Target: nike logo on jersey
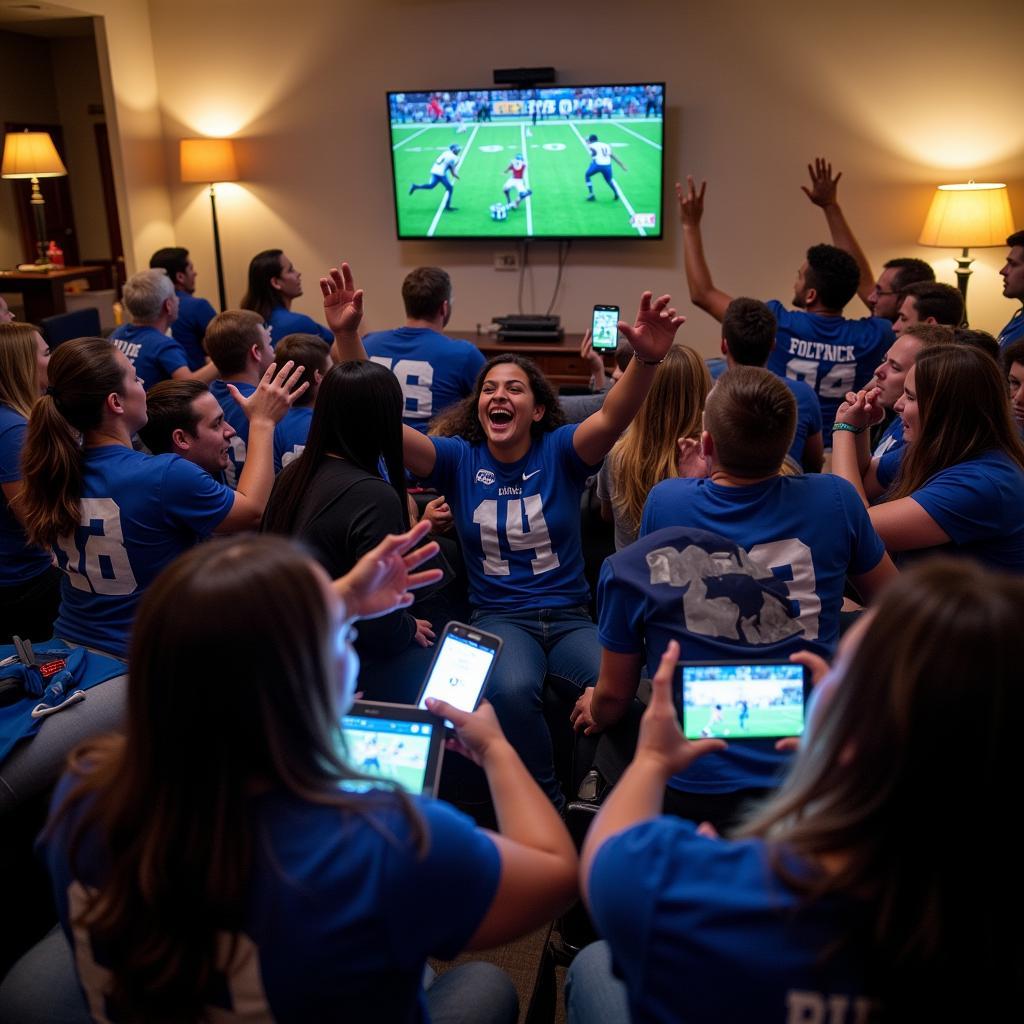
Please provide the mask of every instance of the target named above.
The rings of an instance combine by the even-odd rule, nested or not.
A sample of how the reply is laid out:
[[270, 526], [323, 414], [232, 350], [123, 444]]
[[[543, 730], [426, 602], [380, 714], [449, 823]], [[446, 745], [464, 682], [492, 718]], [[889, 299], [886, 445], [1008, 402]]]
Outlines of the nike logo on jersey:
[[522, 477], [524, 481], [528, 480], [539, 473], [542, 470], [536, 470], [528, 474], [524, 472]]

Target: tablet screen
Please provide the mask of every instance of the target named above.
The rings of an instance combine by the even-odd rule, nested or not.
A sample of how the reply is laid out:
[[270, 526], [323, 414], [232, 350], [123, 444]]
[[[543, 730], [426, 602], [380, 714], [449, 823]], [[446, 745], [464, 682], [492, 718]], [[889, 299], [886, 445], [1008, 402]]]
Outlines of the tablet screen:
[[[343, 726], [347, 747], [347, 761], [357, 771], [372, 778], [398, 783], [411, 794], [432, 793], [434, 779], [428, 772], [431, 762], [431, 741], [440, 724], [396, 718], [369, 716], [354, 713], [344, 717]], [[372, 788], [373, 782], [352, 780], [342, 784], [348, 791], [365, 791]]]

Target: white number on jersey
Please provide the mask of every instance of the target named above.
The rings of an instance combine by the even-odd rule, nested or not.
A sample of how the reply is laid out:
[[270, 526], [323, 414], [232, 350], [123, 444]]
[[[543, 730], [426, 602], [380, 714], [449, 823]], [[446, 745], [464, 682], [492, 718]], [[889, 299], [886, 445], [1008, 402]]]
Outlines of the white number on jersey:
[[427, 362], [419, 360], [400, 359], [392, 364], [392, 358], [373, 355], [371, 360], [392, 370], [400, 382], [405, 402], [405, 417], [428, 419], [432, 414], [432, 393], [430, 389], [433, 381], [433, 367]]
[[87, 534], [81, 549], [76, 545], [76, 536], [68, 535], [59, 539], [58, 546], [67, 558], [67, 571], [70, 583], [76, 588], [102, 595], [125, 595], [134, 592], [137, 585], [124, 543], [119, 506], [110, 498], [81, 498], [81, 526], [93, 529], [100, 523], [101, 532]]
[[797, 359], [790, 359], [786, 365], [786, 376], [790, 379], [801, 380], [817, 391], [817, 377], [819, 364], [817, 360]]
[[236, 433], [229, 440], [232, 455], [224, 472], [226, 483], [233, 489], [237, 489], [240, 472], [236, 466], [244, 466], [247, 454], [246, 442]]
[[[535, 552], [530, 565], [535, 576], [559, 567], [558, 555], [553, 551], [548, 528], [543, 515], [542, 501], [540, 495], [531, 495], [522, 499], [514, 498], [508, 500], [506, 512], [505, 540], [510, 551], [530, 550]], [[510, 572], [508, 560], [502, 559], [497, 519], [498, 502], [494, 500], [483, 500], [474, 511], [473, 522], [480, 526], [481, 544], [484, 552], [483, 567], [486, 575], [507, 576]]]
[[306, 445], [294, 445], [290, 451], [283, 453], [281, 459], [282, 469], [286, 467], [301, 455]]
[[816, 591], [816, 580], [810, 548], [796, 537], [756, 545], [747, 552], [751, 560], [766, 570], [788, 570], [791, 575], [790, 580], [776, 572], [775, 575], [785, 583], [788, 595], [798, 606], [798, 620], [803, 628], [805, 639], [816, 639], [819, 634], [819, 622], [821, 603]]
[[854, 389], [856, 364], [834, 364], [827, 374], [822, 378], [818, 390], [818, 394], [823, 397], [838, 398], [845, 398], [846, 394]]

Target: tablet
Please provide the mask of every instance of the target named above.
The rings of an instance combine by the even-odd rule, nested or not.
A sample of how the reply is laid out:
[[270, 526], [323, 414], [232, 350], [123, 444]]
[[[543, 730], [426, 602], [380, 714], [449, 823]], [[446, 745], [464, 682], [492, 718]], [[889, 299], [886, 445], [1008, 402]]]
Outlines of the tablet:
[[414, 707], [367, 701], [356, 701], [342, 722], [345, 745], [345, 760], [358, 772], [367, 778], [343, 782], [342, 788], [354, 792], [364, 792], [374, 787], [374, 779], [395, 783], [411, 794], [436, 795], [443, 755], [444, 733], [443, 722], [428, 712]]

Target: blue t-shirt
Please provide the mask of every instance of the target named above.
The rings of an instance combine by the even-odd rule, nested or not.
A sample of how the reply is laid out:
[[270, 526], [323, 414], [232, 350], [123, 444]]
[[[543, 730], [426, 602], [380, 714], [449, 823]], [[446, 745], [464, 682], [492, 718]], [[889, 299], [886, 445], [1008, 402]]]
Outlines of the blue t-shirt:
[[235, 494], [205, 471], [175, 455], [148, 456], [117, 444], [83, 449], [82, 526], [58, 541], [55, 552], [59, 566], [66, 574], [62, 584], [60, 611], [53, 632], [58, 637], [122, 656], [126, 651], [133, 618], [143, 592], [167, 564], [213, 532], [230, 512]]
[[[1024, 574], [1024, 473], [1016, 463], [1000, 451], [990, 451], [977, 458], [959, 463], [938, 472], [910, 495], [952, 540], [950, 544], [915, 551], [916, 555], [936, 552], [967, 555], [992, 568]], [[905, 447], [883, 454], [876, 467], [877, 480], [887, 489], [896, 478], [903, 456], [909, 448]]]
[[289, 310], [282, 306], [277, 306], [272, 311], [267, 321], [272, 330], [271, 341], [274, 346], [286, 336], [296, 333], [304, 333], [318, 336], [329, 346], [333, 344], [334, 338], [332, 333], [327, 327], [316, 322], [309, 316]]
[[[229, 462], [225, 472], [225, 480], [231, 488], [236, 489], [246, 460], [249, 431], [249, 421], [242, 407], [236, 402], [223, 380], [217, 379], [211, 383], [210, 390], [221, 406], [225, 419], [236, 432], [229, 442]], [[232, 382], [244, 398], [249, 398], [255, 391], [257, 386], [247, 382]]]
[[275, 427], [273, 441], [274, 470], [276, 474], [301, 454], [307, 441], [314, 408], [309, 406], [291, 408]]
[[[872, 378], [874, 371], [894, 337], [892, 325], [887, 319], [868, 317], [855, 320], [799, 310], [790, 310], [774, 299], [766, 304], [777, 319], [776, 343], [768, 359], [767, 368], [779, 376], [805, 381], [818, 395], [823, 423], [831, 425], [847, 392], [859, 390]], [[825, 444], [831, 446], [830, 433]]]
[[[0, 490], [0, 586], [6, 587], [22, 583], [39, 575], [49, 568], [51, 561], [49, 553], [43, 549], [29, 544], [22, 526], [10, 509], [5, 496]], [[10, 407], [0, 403], [0, 483], [18, 483], [22, 478], [20, 459], [27, 426], [26, 418]]]
[[872, 458], [879, 458], [886, 453], [899, 450], [905, 443], [902, 417], [896, 416], [883, 433], [872, 454]]
[[402, 422], [424, 433], [431, 417], [472, 393], [478, 373], [485, 363], [485, 358], [475, 346], [466, 341], [451, 339], [431, 329], [425, 328], [402, 327], [395, 330], [370, 333], [363, 340], [365, 349], [370, 359], [392, 370], [402, 386], [405, 403]]
[[206, 299], [198, 298], [187, 292], [176, 290], [179, 303], [178, 317], [171, 326], [171, 333], [185, 351], [190, 371], [199, 369], [206, 363], [207, 357], [203, 344], [206, 327], [216, 313], [213, 307]]
[[[219, 975], [212, 985], [208, 1005], [241, 1017], [299, 1024], [317, 1020], [427, 1022], [421, 977], [427, 956], [449, 959], [461, 951], [477, 929], [494, 899], [500, 876], [500, 857], [494, 842], [469, 819], [441, 802], [413, 798], [430, 838], [426, 854], [420, 858], [412, 843], [408, 821], [390, 794], [353, 795], [363, 814], [301, 800], [276, 790], [251, 798], [252, 861], [239, 943], [242, 963], [230, 976]], [[73, 875], [68, 860], [69, 833], [82, 814], [79, 806], [41, 843], [64, 931], [74, 948], [76, 938], [69, 921], [80, 909], [85, 889], [103, 886], [104, 855], [95, 832], [85, 834]], [[104, 963], [103, 945], [83, 939], [77, 950], [78, 966]], [[66, 795], [72, 777], [66, 776], [54, 795], [53, 808]], [[101, 983], [103, 971], [89, 971], [92, 986]]]
[[429, 437], [436, 451], [436, 464], [428, 481], [445, 495], [451, 507], [464, 554], [472, 603], [476, 608], [505, 609], [572, 607], [586, 603], [589, 597], [581, 546], [579, 501], [587, 480], [599, 467], [586, 465], [576, 453], [572, 441], [578, 425], [565, 425], [535, 440], [526, 456], [511, 464], [494, 459], [486, 444], [473, 445], [461, 438]]
[[[606, 841], [595, 857], [589, 883], [592, 916], [599, 931], [610, 943], [614, 967], [628, 988], [632, 1024], [719, 1024], [726, 1021], [792, 1022], [797, 1021], [874, 1021], [867, 980], [871, 909], [835, 895], [812, 901], [783, 884], [771, 867], [768, 848], [762, 840], [723, 841], [697, 836], [694, 824], [665, 815], [630, 828]], [[790, 854], [785, 867], [794, 874], [810, 873], [811, 867]], [[848, 936], [864, 935], [830, 956], [826, 952]]]
[[1010, 344], [1019, 340], [1024, 339], [1024, 307], [1018, 309], [1008, 322], [999, 333], [997, 340], [1001, 350], [1006, 348]]
[[147, 391], [157, 383], [171, 378], [176, 370], [189, 367], [186, 354], [180, 343], [150, 326], [127, 323], [120, 326], [110, 335], [110, 339], [126, 356], [143, 382]]

